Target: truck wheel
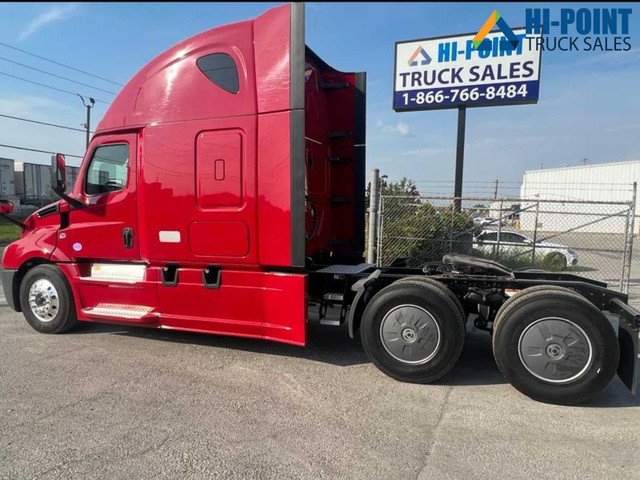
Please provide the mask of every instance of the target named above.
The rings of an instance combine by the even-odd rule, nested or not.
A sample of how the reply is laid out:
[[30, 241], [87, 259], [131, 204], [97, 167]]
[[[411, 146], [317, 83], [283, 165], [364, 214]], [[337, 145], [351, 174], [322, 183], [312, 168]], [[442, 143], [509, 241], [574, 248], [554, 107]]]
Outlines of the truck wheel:
[[53, 265], [39, 265], [28, 271], [22, 281], [20, 288], [20, 303], [27, 321], [37, 332], [54, 334], [63, 332], [72, 328], [77, 322], [74, 299], [66, 278], [59, 268]]
[[619, 348], [614, 330], [602, 312], [578, 293], [561, 287], [540, 286], [526, 289], [510, 298], [501, 308], [494, 323], [492, 344], [496, 362], [504, 377], [519, 391], [536, 400], [548, 403], [574, 405], [587, 401], [607, 385], [615, 373], [619, 359]]
[[427, 284], [432, 285], [440, 290], [450, 297], [455, 304], [457, 309], [465, 320], [467, 319], [467, 315], [462, 304], [456, 295], [447, 287], [443, 284], [433, 279], [427, 277], [419, 276], [411, 276], [400, 279], [394, 282], [395, 285], [402, 284]]
[[542, 263], [543, 267], [547, 270], [552, 271], [561, 271], [566, 270], [567, 266], [567, 260], [565, 256], [561, 253], [557, 252], [552, 252], [545, 256]]
[[454, 366], [460, 355], [464, 342], [465, 330], [463, 318], [451, 297], [438, 287], [426, 282], [418, 283], [394, 283], [378, 292], [368, 304], [363, 314], [361, 329], [361, 336], [364, 349], [371, 361], [386, 374], [398, 380], [413, 383], [427, 383], [432, 382], [443, 376]]

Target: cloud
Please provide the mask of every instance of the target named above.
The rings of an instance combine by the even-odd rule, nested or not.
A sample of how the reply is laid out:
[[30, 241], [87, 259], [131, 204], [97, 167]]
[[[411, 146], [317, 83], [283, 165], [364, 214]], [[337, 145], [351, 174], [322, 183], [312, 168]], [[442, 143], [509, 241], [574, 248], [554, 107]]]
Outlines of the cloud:
[[379, 119], [376, 123], [376, 127], [380, 129], [386, 133], [397, 133], [402, 136], [406, 137], [411, 136], [410, 126], [406, 123], [401, 121], [394, 125], [387, 125]]
[[23, 40], [30, 36], [47, 24], [69, 18], [77, 8], [77, 4], [69, 3], [51, 6], [48, 10], [41, 13], [35, 18], [30, 23], [19, 35], [19, 40]]

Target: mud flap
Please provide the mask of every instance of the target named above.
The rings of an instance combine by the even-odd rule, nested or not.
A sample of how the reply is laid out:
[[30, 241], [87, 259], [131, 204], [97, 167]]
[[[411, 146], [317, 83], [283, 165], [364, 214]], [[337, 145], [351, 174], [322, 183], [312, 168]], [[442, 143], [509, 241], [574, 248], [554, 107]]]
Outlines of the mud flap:
[[628, 387], [632, 394], [636, 394], [638, 385], [640, 381], [639, 376], [640, 348], [640, 313], [619, 299], [615, 298], [611, 300], [610, 311], [620, 317], [618, 329], [618, 340], [620, 348], [620, 359], [617, 372], [624, 384]]

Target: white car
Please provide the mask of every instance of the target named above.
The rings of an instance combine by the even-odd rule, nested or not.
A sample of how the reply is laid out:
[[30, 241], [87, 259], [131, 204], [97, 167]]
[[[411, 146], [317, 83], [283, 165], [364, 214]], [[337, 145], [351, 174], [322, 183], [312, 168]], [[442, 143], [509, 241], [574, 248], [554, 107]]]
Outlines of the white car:
[[[526, 254], [532, 252], [534, 244], [534, 240], [523, 234], [510, 231], [483, 230], [474, 238], [473, 247], [485, 254], [490, 255], [510, 256], [511, 255]], [[563, 268], [577, 265], [578, 261], [578, 255], [576, 251], [564, 245], [541, 241], [535, 243], [536, 258], [551, 260], [557, 265]], [[500, 235], [500, 242], [498, 242], [498, 232]]]
[[498, 226], [498, 223], [501, 223], [503, 226], [506, 225], [505, 221], [502, 219], [498, 219], [490, 217], [477, 217], [473, 219], [475, 225], [478, 225], [482, 227], [489, 226]]

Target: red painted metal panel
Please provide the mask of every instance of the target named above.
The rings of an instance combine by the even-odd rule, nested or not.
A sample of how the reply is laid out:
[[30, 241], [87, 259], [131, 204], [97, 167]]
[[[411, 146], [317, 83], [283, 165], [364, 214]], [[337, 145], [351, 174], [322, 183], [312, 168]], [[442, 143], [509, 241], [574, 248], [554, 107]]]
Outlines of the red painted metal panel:
[[[159, 302], [157, 286], [160, 278], [160, 270], [156, 268], [147, 268], [144, 281], [133, 284], [114, 282], [102, 282], [90, 279], [91, 263], [60, 263], [59, 266], [69, 281], [72, 288], [77, 313], [80, 320], [98, 322], [143, 324], [147, 326], [151, 324], [159, 325]], [[83, 309], [92, 308], [105, 303], [133, 306], [131, 305], [154, 307], [154, 317], [137, 320], [114, 317], [110, 319], [99, 317], [92, 317], [84, 313]]]
[[[137, 136], [134, 132], [110, 135], [95, 135], [88, 149], [74, 189], [74, 195], [85, 203], [87, 207], [80, 209], [72, 209], [69, 213], [69, 226], [59, 231], [67, 237], [60, 244], [61, 254], [70, 259], [95, 258], [114, 260], [139, 260], [139, 238], [137, 224]], [[97, 147], [123, 143], [129, 146], [129, 155], [127, 184], [124, 189], [103, 194], [86, 195], [84, 187], [89, 161]], [[133, 248], [127, 248], [123, 241], [123, 228], [133, 228]]]
[[242, 182], [242, 136], [240, 132], [226, 131], [206, 131], [199, 134], [197, 138], [196, 153], [196, 184], [197, 202], [200, 207], [204, 208], [220, 206], [230, 206], [240, 204], [242, 196], [241, 188]]
[[[98, 126], [97, 132], [131, 126], [141, 126], [150, 124], [252, 114], [256, 112], [256, 89], [254, 72], [253, 21], [246, 21], [211, 29], [179, 43], [161, 54], [140, 70], [125, 86], [113, 102]], [[238, 69], [239, 79], [239, 92], [235, 94], [226, 91], [209, 80], [196, 64], [198, 58], [213, 53], [225, 53], [232, 57]]]
[[261, 115], [258, 120], [258, 148], [257, 155], [259, 159], [257, 176], [259, 200], [257, 218], [260, 235], [259, 242], [259, 257], [261, 265], [288, 266], [291, 262], [291, 212], [290, 182], [291, 178], [290, 163], [290, 140], [289, 136], [290, 112], [277, 113]]
[[44, 222], [33, 223], [37, 228], [24, 231], [21, 238], [5, 247], [2, 256], [2, 266], [6, 269], [17, 269], [26, 261], [33, 258], [43, 258], [48, 259], [56, 247], [56, 237], [59, 226], [58, 219], [54, 217], [56, 224], [45, 224], [51, 221], [50, 217], [43, 218]]
[[201, 269], [180, 269], [178, 283], [175, 287], [158, 285], [162, 314], [161, 325], [177, 329], [270, 339], [298, 345], [305, 345], [306, 321], [306, 275], [269, 273], [253, 271], [222, 270], [221, 275], [221, 286], [217, 289], [207, 289], [203, 287]]
[[[213, 119], [149, 126], [144, 129], [144, 161], [141, 167], [139, 188], [140, 210], [139, 219], [141, 235], [141, 256], [154, 264], [162, 264], [166, 262], [179, 262], [183, 264], [203, 265], [209, 263], [224, 265], [258, 265], [256, 217], [256, 116], [246, 116], [223, 119]], [[239, 171], [242, 172], [240, 201], [235, 205], [214, 206], [202, 207], [196, 200], [196, 141], [201, 132], [228, 131], [233, 127], [233, 135], [242, 136]], [[248, 250], [244, 256], [231, 258], [219, 252], [237, 251], [234, 239], [222, 234], [216, 240], [219, 249], [208, 253], [200, 250], [197, 255], [190, 249], [189, 226], [192, 222], [238, 222], [244, 224], [248, 232]], [[177, 232], [181, 240], [177, 243], [167, 243], [160, 240], [161, 231]], [[211, 182], [215, 181], [211, 169]], [[201, 240], [196, 240], [197, 244], [203, 246]]]
[[189, 247], [192, 253], [197, 256], [214, 256], [245, 257], [249, 252], [249, 232], [246, 225], [241, 222], [209, 221], [198, 221], [190, 224], [188, 233], [189, 243]]
[[265, 12], [254, 21], [255, 53], [255, 73], [257, 93], [257, 103], [259, 113], [287, 110], [290, 108], [290, 27], [291, 5], [284, 5]]

